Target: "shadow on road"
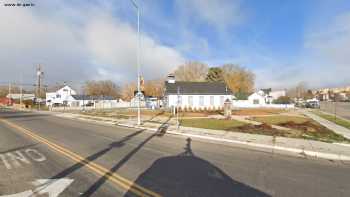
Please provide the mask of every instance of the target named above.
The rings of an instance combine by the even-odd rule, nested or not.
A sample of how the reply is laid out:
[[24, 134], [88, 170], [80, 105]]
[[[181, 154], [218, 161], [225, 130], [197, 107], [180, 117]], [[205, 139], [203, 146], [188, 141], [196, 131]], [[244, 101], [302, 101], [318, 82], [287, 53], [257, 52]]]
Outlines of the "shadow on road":
[[104, 176], [103, 176], [91, 186], [90, 187], [87, 191], [84, 192], [83, 196], [85, 197], [93, 195], [108, 179], [108, 178], [125, 164], [131, 157], [136, 153], [148, 142], [153, 138], [156, 136], [158, 137], [162, 137], [164, 134], [161, 130], [157, 130], [159, 131], [153, 134], [148, 137], [143, 141], [136, 147], [125, 156], [115, 165], [110, 169], [108, 173], [104, 174]]
[[[210, 163], [194, 155], [191, 148], [191, 140], [189, 137], [184, 152], [176, 156], [167, 157], [161, 158], [155, 161], [152, 166], [139, 176], [135, 182], [135, 184], [140, 185], [164, 196], [171, 197], [215, 197], [254, 196], [269, 196], [269, 195], [245, 184], [234, 180], [217, 167]], [[135, 196], [130, 190], [125, 195], [125, 197], [131, 197]]]
[[81, 168], [100, 157], [108, 152], [114, 148], [119, 148], [125, 145], [125, 142], [131, 139], [135, 136], [143, 132], [145, 130], [139, 130], [129, 135], [124, 137], [119, 141], [111, 143], [109, 146], [92, 155], [89, 156], [82, 161], [78, 163], [75, 164], [59, 173], [51, 178], [52, 179], [57, 179], [65, 177], [75, 171]]
[[6, 119], [21, 118], [25, 118], [32, 117], [30, 118], [37, 117], [48, 116], [48, 114], [35, 113], [31, 112], [24, 112], [12, 111], [8, 112], [10, 111], [4, 111], [6, 112], [1, 111], [0, 114], [0, 118]]
[[25, 149], [38, 145], [38, 143], [34, 143], [34, 144], [27, 145], [14, 148], [6, 150], [7, 151], [1, 151], [0, 154], [5, 154], [9, 152], [12, 152]]

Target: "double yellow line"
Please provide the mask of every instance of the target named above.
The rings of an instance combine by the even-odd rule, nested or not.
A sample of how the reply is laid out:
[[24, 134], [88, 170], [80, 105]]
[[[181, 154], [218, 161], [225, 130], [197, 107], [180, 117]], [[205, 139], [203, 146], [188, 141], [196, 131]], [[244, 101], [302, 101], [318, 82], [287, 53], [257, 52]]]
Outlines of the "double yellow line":
[[116, 184], [124, 189], [142, 197], [161, 197], [161, 195], [156, 193], [137, 184], [121, 176], [116, 173], [112, 172], [105, 168], [91, 161], [89, 161], [77, 154], [44, 138], [36, 134], [29, 130], [24, 128], [4, 119], [0, 119], [4, 123], [17, 130], [23, 133], [40, 142], [45, 144], [54, 150], [64, 155], [74, 161], [82, 164], [97, 174], [102, 176], [106, 176], [106, 179]]

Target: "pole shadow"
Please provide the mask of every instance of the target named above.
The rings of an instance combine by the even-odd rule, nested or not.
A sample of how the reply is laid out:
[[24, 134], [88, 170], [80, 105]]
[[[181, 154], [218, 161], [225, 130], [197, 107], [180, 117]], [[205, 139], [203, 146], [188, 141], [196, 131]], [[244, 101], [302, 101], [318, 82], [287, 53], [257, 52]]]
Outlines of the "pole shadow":
[[62, 178], [67, 176], [73, 172], [81, 168], [97, 159], [111, 150], [115, 148], [119, 148], [125, 145], [125, 141], [126, 142], [144, 131], [145, 130], [139, 130], [129, 135], [124, 137], [120, 140], [116, 142], [109, 144], [109, 146], [87, 157], [83, 160], [81, 162], [77, 163], [66, 169], [57, 174], [50, 179], [57, 179]]
[[134, 154], [138, 152], [141, 148], [153, 138], [157, 136], [157, 137], [161, 137], [164, 135], [163, 131], [160, 126], [157, 132], [149, 136], [136, 147], [125, 156], [115, 165], [110, 169], [108, 173], [106, 173], [97, 181], [92, 185], [91, 185], [89, 189], [84, 192], [82, 196], [87, 197], [91, 196], [107, 181], [109, 177], [119, 169], [131, 159]]
[[[187, 138], [187, 143], [185, 147], [185, 151], [176, 156], [164, 157], [157, 160], [144, 172], [139, 176], [135, 182], [135, 184], [139, 185], [159, 194], [163, 196], [170, 197], [224, 197], [247, 196], [260, 196], [264, 197], [269, 195], [250, 186], [233, 179], [220, 169], [209, 162], [194, 155], [191, 146], [191, 139]], [[123, 197], [132, 197], [137, 196], [129, 190]]]
[[7, 119], [18, 119], [32, 117], [30, 118], [37, 117], [50, 116], [47, 114], [42, 114], [30, 112], [17, 111], [15, 112], [0, 112], [0, 118]]

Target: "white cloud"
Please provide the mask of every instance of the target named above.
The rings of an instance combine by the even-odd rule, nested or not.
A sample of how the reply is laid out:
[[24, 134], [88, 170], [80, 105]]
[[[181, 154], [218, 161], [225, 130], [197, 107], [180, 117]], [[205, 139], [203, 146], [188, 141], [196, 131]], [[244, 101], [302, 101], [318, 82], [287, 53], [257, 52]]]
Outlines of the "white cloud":
[[[120, 82], [134, 79], [136, 74], [136, 47], [137, 33], [135, 29], [136, 25], [131, 25], [112, 15], [111, 10], [105, 7], [105, 3], [101, 5], [93, 5], [83, 2], [71, 4], [67, 3], [63, 5], [56, 1], [50, 2], [36, 2], [36, 6], [31, 8], [14, 8], [0, 7], [0, 18], [5, 19], [0, 21], [0, 55], [1, 81], [17, 80], [22, 73], [26, 82], [34, 82], [36, 64], [41, 63], [44, 67], [46, 83], [69, 81], [81, 82], [90, 79], [104, 79], [108, 78]], [[179, 52], [156, 41], [142, 32], [141, 43], [141, 60], [142, 70], [145, 78], [152, 78], [163, 77], [176, 66], [185, 60]]]
[[[136, 75], [137, 56], [137, 34], [133, 28], [129, 25], [107, 17], [99, 17], [88, 23], [86, 27], [86, 42], [92, 58], [95, 62], [95, 64], [104, 65], [105, 69], [118, 71], [124, 75], [128, 76], [132, 76]], [[142, 73], [149, 78], [160, 77], [164, 76], [178, 65], [184, 62], [184, 58], [178, 52], [171, 48], [161, 45], [148, 36], [144, 34], [141, 37], [141, 46], [140, 57], [142, 69]]]
[[220, 29], [224, 29], [232, 25], [236, 25], [241, 23], [244, 18], [241, 6], [239, 0], [178, 0], [178, 4], [184, 13], [186, 13], [196, 19], [200, 19], [202, 21], [219, 28]]
[[[285, 58], [277, 57], [267, 51], [258, 53], [254, 50], [254, 54], [247, 52], [241, 54], [244, 58], [243, 65], [256, 65], [253, 70], [256, 74], [257, 78], [256, 82], [256, 86], [260, 88], [272, 87], [273, 88], [288, 88], [295, 85], [299, 82], [303, 81], [311, 88], [328, 87], [332, 87], [350, 85], [350, 58], [349, 54], [350, 38], [350, 13], [343, 13], [335, 17], [327, 23], [315, 23], [310, 25], [305, 33], [304, 48], [300, 51], [300, 55], [288, 60]], [[321, 24], [316, 26], [313, 24]]]

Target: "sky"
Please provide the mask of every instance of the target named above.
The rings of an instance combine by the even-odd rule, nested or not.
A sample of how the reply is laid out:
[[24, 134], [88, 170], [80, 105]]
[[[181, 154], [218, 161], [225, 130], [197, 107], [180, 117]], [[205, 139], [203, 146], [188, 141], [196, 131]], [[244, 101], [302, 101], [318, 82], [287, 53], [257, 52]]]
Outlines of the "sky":
[[[215, 0], [136, 0], [140, 9], [140, 48], [141, 72], [145, 79], [161, 78], [174, 71], [177, 66], [189, 61], [198, 61], [206, 63], [212, 67], [229, 63], [238, 64], [253, 71], [256, 76], [256, 88], [270, 88], [277, 89], [293, 87], [300, 82], [305, 82], [310, 88], [333, 87], [350, 85], [350, 1], [346, 0]], [[137, 30], [136, 10], [130, 0], [77, 0], [73, 1], [65, 0], [0, 0], [0, 84], [11, 82], [35, 83], [35, 70], [37, 65], [41, 64], [45, 73], [44, 84], [81, 83], [87, 80], [102, 80], [109, 79], [121, 84], [136, 80]], [[5, 3], [32, 3], [36, 6], [20, 7], [12, 7], [4, 6]]]

